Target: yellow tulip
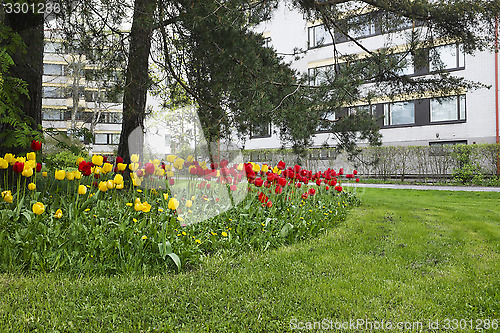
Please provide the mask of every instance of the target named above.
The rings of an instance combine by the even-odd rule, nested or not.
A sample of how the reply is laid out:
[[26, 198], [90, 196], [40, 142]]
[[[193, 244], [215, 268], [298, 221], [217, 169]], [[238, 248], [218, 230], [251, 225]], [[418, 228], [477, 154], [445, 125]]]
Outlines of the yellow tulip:
[[39, 215], [43, 213], [44, 213], [45, 209], [44, 204], [40, 202], [36, 202], [32, 207], [32, 211], [36, 214]]
[[103, 156], [99, 155], [93, 155], [92, 158], [92, 163], [95, 165], [100, 166], [103, 164], [103, 160], [104, 162]]
[[140, 186], [142, 183], [141, 179], [139, 178], [132, 178], [133, 184], [135, 186]]
[[124, 187], [124, 183], [123, 182], [120, 184], [116, 184], [116, 187], [114, 188], [119, 189], [123, 189]]
[[106, 183], [107, 188], [109, 189], [113, 189], [115, 186], [114, 181], [112, 180], [108, 180]]
[[173, 210], [177, 209], [179, 205], [179, 201], [175, 198], [171, 198], [169, 201], [168, 206], [169, 209]]
[[256, 164], [253, 164], [253, 171], [255, 172], [259, 172], [261, 168], [260, 165]]
[[244, 167], [243, 163], [239, 163], [241, 164], [238, 164], [237, 169], [238, 171], [242, 171]]
[[206, 161], [202, 161], [204, 162], [200, 163], [200, 166], [205, 169], [207, 168], [207, 162]]
[[142, 202], [142, 211], [148, 213], [146, 212], [150, 212], [151, 206], [148, 202], [144, 202], [143, 204]]
[[28, 184], [28, 189], [32, 191], [34, 191], [36, 189], [36, 185], [35, 183], [32, 183]]
[[192, 205], [193, 204], [191, 200], [187, 200], [185, 204], [186, 207], [190, 208]]
[[8, 161], [2, 158], [0, 158], [0, 169], [7, 169], [9, 164], [8, 165]]
[[123, 181], [123, 176], [120, 174], [116, 174], [113, 180], [116, 185], [118, 185], [123, 184], [124, 180]]
[[56, 170], [55, 173], [55, 178], [58, 180], [64, 180], [66, 175], [66, 174], [65, 170]]
[[167, 171], [167, 176], [170, 178], [174, 177], [174, 172], [170, 171], [168, 173]]
[[165, 168], [166, 171], [171, 171], [172, 170], [172, 166], [170, 165], [166, 165]]
[[122, 163], [118, 163], [117, 166], [118, 171], [124, 171], [126, 169], [127, 165], [127, 164]]
[[160, 163], [160, 160], [158, 159], [154, 159], [151, 163], [155, 164], [154, 165], [158, 167]]
[[140, 162], [139, 161], [139, 155], [135, 154], [132, 154], [131, 157], [131, 162], [136, 163]]
[[98, 186], [98, 189], [102, 192], [106, 192], [108, 189], [107, 182], [105, 182], [101, 181]]
[[34, 160], [32, 161], [36, 160], [36, 153], [34, 152], [30, 152], [26, 154], [27, 158], [27, 160]]
[[129, 164], [129, 168], [131, 171], [135, 171], [139, 168], [139, 164], [134, 162], [134, 163]]
[[73, 171], [74, 177], [74, 178], [78, 180], [81, 179], [82, 175], [80, 171], [76, 170], [78, 171]]
[[46, 172], [42, 172], [42, 177], [48, 177], [48, 173]]
[[1, 195], [3, 199], [3, 201], [10, 203], [14, 202], [13, 201], [13, 197], [10, 190], [6, 190], [6, 191], [1, 192]]
[[75, 176], [73, 172], [67, 172], [66, 174], [66, 178], [70, 181], [74, 180]]
[[171, 163], [172, 163], [176, 160], [177, 156], [173, 155], [168, 155], [167, 157], [167, 161]]
[[261, 169], [262, 172], [267, 173], [269, 170], [269, 168], [267, 164], [264, 164]]
[[16, 159], [14, 155], [10, 153], [8, 153], [4, 155], [4, 159], [11, 165], [13, 165], [15, 163]]
[[22, 157], [18, 157], [14, 160], [21, 163], [25, 163], [26, 162], [26, 158]]
[[26, 168], [22, 171], [22, 175], [25, 177], [31, 177], [33, 174], [33, 169], [31, 168]]
[[30, 160], [26, 161], [24, 165], [24, 169], [28, 169], [29, 168], [34, 169], [36, 166], [36, 161], [34, 160]]
[[76, 164], [77, 165], [79, 165], [83, 160], [84, 162], [84, 158], [83, 157], [79, 157], [78, 159], [77, 157]]
[[196, 197], [194, 195], [191, 197], [191, 201], [195, 201]]
[[84, 185], [79, 185], [78, 190], [78, 194], [82, 195], [86, 194], [87, 190], [87, 187]]
[[155, 170], [155, 175], [158, 176], [164, 176], [165, 172], [166, 171], [161, 168], [159, 168]]
[[105, 162], [102, 168], [102, 172], [105, 174], [112, 171], [113, 169], [113, 165], [109, 163]]
[[169, 196], [168, 193], [163, 193], [164, 200], [167, 201]]
[[58, 209], [55, 214], [54, 216], [55, 218], [60, 219], [62, 216], [62, 210], [60, 209]]
[[192, 162], [194, 159], [195, 158], [191, 155], [190, 155], [186, 158], [187, 162]]
[[182, 169], [184, 162], [185, 162], [184, 159], [180, 158], [178, 158], [173, 162], [173, 166], [177, 169], [179, 170]]
[[138, 202], [137, 201], [134, 205], [134, 209], [137, 211], [142, 211], [144, 209], [144, 205], [142, 203]]

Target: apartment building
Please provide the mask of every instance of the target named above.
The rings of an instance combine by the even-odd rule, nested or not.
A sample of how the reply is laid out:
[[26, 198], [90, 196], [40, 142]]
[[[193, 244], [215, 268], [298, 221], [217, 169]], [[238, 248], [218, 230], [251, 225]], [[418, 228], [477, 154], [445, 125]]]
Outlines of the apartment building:
[[[93, 143], [80, 137], [81, 141], [86, 145], [90, 152], [94, 154], [113, 155], [117, 148], [120, 138], [122, 118], [122, 95], [112, 93], [109, 88], [112, 78], [103, 84], [102, 80], [92, 78], [91, 72], [97, 69], [97, 65], [90, 62], [85, 56], [69, 50], [64, 46], [63, 39], [58, 39], [55, 33], [47, 30], [44, 51], [44, 59], [42, 113], [42, 127], [47, 128], [52, 128], [56, 131], [71, 135], [78, 129], [86, 128], [93, 135]], [[117, 80], [121, 70], [117, 69], [114, 75]]]
[[[347, 107], [343, 112], [355, 112], [360, 109], [365, 109], [377, 116], [381, 131], [383, 145], [414, 145], [495, 143], [498, 134], [497, 119], [498, 110], [495, 105], [495, 53], [487, 51], [478, 52], [473, 55], [463, 54], [460, 44], [444, 42], [432, 50], [433, 54], [438, 53], [441, 59], [440, 64], [453, 75], [484, 84], [491, 87], [469, 91], [443, 98], [430, 94], [424, 98], [412, 98], [411, 95], [399, 96], [392, 100], [388, 98], [378, 98], [369, 105], [358, 104]], [[366, 51], [340, 34], [335, 34], [335, 42], [320, 21], [315, 22], [307, 21], [301, 13], [293, 11], [283, 5], [277, 9], [272, 20], [256, 27], [256, 31], [261, 32], [266, 39], [266, 45], [272, 47], [302, 73], [317, 74], [316, 80], [322, 80], [322, 74], [338, 65], [333, 56], [334, 50], [340, 54], [355, 55], [362, 59]], [[360, 42], [368, 50], [378, 50], [389, 43], [395, 47], [404, 47], [404, 32], [415, 28], [414, 22], [403, 23], [396, 31], [384, 32], [375, 22], [365, 24], [349, 34]], [[255, 129], [245, 145], [245, 149], [280, 148], [279, 136], [268, 126], [262, 126]], [[431, 74], [438, 65], [435, 60], [429, 60], [427, 64], [416, 67], [409, 58], [408, 65], [399, 74], [417, 77]], [[325, 141], [332, 146], [336, 143], [327, 132], [318, 127], [313, 146], [320, 147]], [[297, 60], [292, 54], [296, 53], [296, 48], [305, 50], [303, 56]], [[337, 119], [339, 115], [332, 111], [331, 120]]]

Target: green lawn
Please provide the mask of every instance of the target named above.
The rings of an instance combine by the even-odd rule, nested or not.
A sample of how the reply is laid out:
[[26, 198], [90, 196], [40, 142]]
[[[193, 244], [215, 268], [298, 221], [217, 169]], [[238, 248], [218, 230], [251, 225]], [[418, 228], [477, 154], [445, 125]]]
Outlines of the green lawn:
[[[363, 204], [351, 211], [347, 220], [318, 239], [262, 253], [249, 253], [237, 258], [221, 254], [206, 259], [198, 269], [180, 274], [151, 277], [129, 276], [107, 277], [74, 277], [61, 275], [13, 276], [0, 274], [0, 331], [17, 332], [35, 330], [41, 331], [206, 332], [283, 332], [310, 322], [322, 321], [325, 328], [341, 324], [356, 324], [355, 320], [364, 319], [355, 330], [352, 326], [345, 331], [370, 331], [370, 325], [404, 322], [408, 331], [419, 331], [422, 322], [422, 331], [441, 331], [461, 322], [447, 322], [446, 318], [461, 320], [463, 330], [452, 330], [456, 332], [477, 332], [476, 326], [490, 332], [500, 318], [500, 193], [420, 191], [406, 190], [366, 189], [362, 196]], [[428, 329], [429, 320], [441, 329]]]

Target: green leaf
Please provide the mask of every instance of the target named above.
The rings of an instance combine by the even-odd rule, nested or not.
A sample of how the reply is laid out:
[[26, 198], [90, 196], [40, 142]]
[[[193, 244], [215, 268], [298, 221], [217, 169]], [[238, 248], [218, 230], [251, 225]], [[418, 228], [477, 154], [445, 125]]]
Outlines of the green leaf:
[[174, 253], [169, 253], [168, 255], [173, 261], [176, 265], [178, 270], [179, 272], [181, 268], [181, 262], [179, 257]]

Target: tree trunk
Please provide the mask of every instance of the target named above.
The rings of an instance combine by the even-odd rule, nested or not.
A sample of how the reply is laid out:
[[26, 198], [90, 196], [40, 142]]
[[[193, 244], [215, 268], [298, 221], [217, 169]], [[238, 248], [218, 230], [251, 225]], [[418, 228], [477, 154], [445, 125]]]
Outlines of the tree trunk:
[[[133, 21], [130, 34], [130, 39], [128, 63], [126, 74], [126, 79], [124, 91], [123, 108], [123, 119], [121, 135], [118, 150], [118, 155], [122, 157], [126, 163], [130, 163], [129, 137], [135, 129], [139, 128], [143, 134], [147, 92], [149, 83], [148, 67], [149, 63], [149, 56], [151, 44], [151, 37], [153, 26], [152, 18], [155, 10], [156, 0], [136, 0], [134, 6]], [[144, 139], [143, 135], [134, 136], [132, 144], [137, 147], [142, 159], [142, 151], [144, 144]]]
[[[42, 91], [43, 57], [44, 38], [43, 15], [35, 15], [29, 12], [25, 14], [5, 14], [5, 22], [13, 31], [18, 33], [27, 47], [27, 52], [17, 52], [13, 57], [15, 65], [9, 69], [12, 76], [21, 79], [27, 83], [29, 97], [22, 95], [22, 108], [24, 115], [29, 117], [30, 127], [34, 130], [39, 130], [39, 125], [41, 125]], [[25, 153], [26, 149], [22, 147], [0, 147], [0, 155], [3, 156], [5, 152], [11, 152], [17, 154]], [[6, 130], [7, 128], [0, 126], [0, 131]]]

